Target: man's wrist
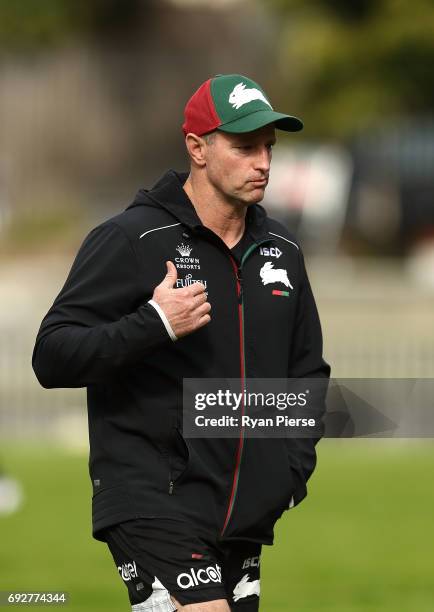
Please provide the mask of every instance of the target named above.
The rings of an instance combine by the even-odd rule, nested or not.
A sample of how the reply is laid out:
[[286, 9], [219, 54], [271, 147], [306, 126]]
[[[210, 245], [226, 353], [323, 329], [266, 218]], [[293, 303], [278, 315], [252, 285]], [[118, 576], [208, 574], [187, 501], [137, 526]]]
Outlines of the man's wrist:
[[158, 304], [158, 303], [151, 299], [148, 302], [157, 312], [161, 319], [168, 334], [171, 339], [171, 340], [175, 342], [178, 338], [174, 332], [170, 324], [170, 323], [161, 307]]

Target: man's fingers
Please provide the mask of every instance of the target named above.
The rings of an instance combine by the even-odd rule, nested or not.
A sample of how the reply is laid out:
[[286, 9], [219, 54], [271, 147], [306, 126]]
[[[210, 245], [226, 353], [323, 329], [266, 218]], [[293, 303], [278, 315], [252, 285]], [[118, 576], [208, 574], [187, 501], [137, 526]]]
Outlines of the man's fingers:
[[207, 296], [205, 292], [203, 292], [196, 295], [191, 299], [193, 299], [193, 303], [195, 308], [199, 306], [207, 301]]
[[192, 314], [192, 315], [196, 321], [198, 320], [200, 321], [203, 317], [207, 316], [211, 318], [209, 313], [211, 312], [211, 305], [209, 302], [205, 302], [205, 304], [203, 304], [197, 308], [196, 309]]
[[186, 289], [188, 290], [189, 294], [195, 296], [201, 293], [205, 292], [205, 286], [200, 282], [195, 282]]
[[209, 314], [205, 314], [200, 318], [198, 323], [197, 328], [200, 328], [207, 324], [211, 321], [211, 318]]
[[178, 288], [176, 290], [178, 295], [180, 296], [191, 297], [189, 298], [194, 297], [205, 292], [205, 288], [203, 284], [198, 282], [196, 282], [186, 287]]
[[211, 306], [207, 300], [207, 296], [204, 283], [196, 282], [186, 287], [174, 289], [177, 279], [177, 270], [172, 261], [166, 261], [167, 271], [166, 275], [159, 285], [155, 288], [153, 298], [163, 311], [167, 318], [176, 336], [181, 337], [190, 334], [210, 321], [210, 314]]
[[196, 309], [194, 314], [199, 316], [200, 317], [210, 312], [211, 310], [211, 305], [209, 302], [205, 302]]
[[162, 286], [166, 288], [173, 288], [176, 282], [177, 278], [177, 270], [174, 264], [170, 260], [166, 262], [167, 271], [166, 275], [162, 281], [159, 286]]

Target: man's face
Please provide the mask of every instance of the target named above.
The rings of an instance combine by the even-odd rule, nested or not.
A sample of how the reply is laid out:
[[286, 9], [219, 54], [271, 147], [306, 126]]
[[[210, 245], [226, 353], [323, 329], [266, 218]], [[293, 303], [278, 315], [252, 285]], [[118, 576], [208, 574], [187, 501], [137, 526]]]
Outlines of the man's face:
[[234, 203], [246, 205], [257, 203], [263, 199], [266, 186], [268, 182], [272, 155], [272, 147], [276, 141], [274, 124], [271, 124], [249, 133], [241, 134], [231, 134], [217, 131], [211, 135], [210, 141], [206, 146], [206, 165], [205, 169], [209, 183], [228, 200]]

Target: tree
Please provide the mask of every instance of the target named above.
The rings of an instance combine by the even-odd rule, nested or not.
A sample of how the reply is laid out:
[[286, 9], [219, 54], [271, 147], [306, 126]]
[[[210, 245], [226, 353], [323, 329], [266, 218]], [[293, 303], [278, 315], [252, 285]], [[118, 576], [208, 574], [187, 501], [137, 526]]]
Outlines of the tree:
[[277, 48], [277, 76], [271, 84], [275, 91], [273, 98], [279, 100], [280, 105], [299, 113], [306, 121], [307, 129], [316, 135], [344, 137], [366, 129], [385, 119], [404, 115], [432, 113], [434, 106], [433, 67], [434, 63], [434, 4], [429, 0], [415, 0], [410, 3], [400, 0], [315, 0], [307, 3], [302, 0], [272, 0], [267, 3], [278, 17], [279, 33]]

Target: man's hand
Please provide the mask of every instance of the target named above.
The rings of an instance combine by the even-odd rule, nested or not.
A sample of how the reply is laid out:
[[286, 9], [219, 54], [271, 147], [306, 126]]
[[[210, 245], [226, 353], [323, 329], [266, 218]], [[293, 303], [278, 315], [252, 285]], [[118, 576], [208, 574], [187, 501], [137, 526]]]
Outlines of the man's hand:
[[211, 305], [207, 301], [204, 284], [200, 283], [195, 283], [184, 288], [174, 289], [177, 278], [177, 270], [174, 264], [170, 261], [166, 261], [167, 273], [163, 280], [154, 290], [152, 300], [156, 302], [163, 311], [169, 322], [175, 335], [179, 338], [187, 335], [209, 323], [211, 319], [209, 313], [211, 309]]

